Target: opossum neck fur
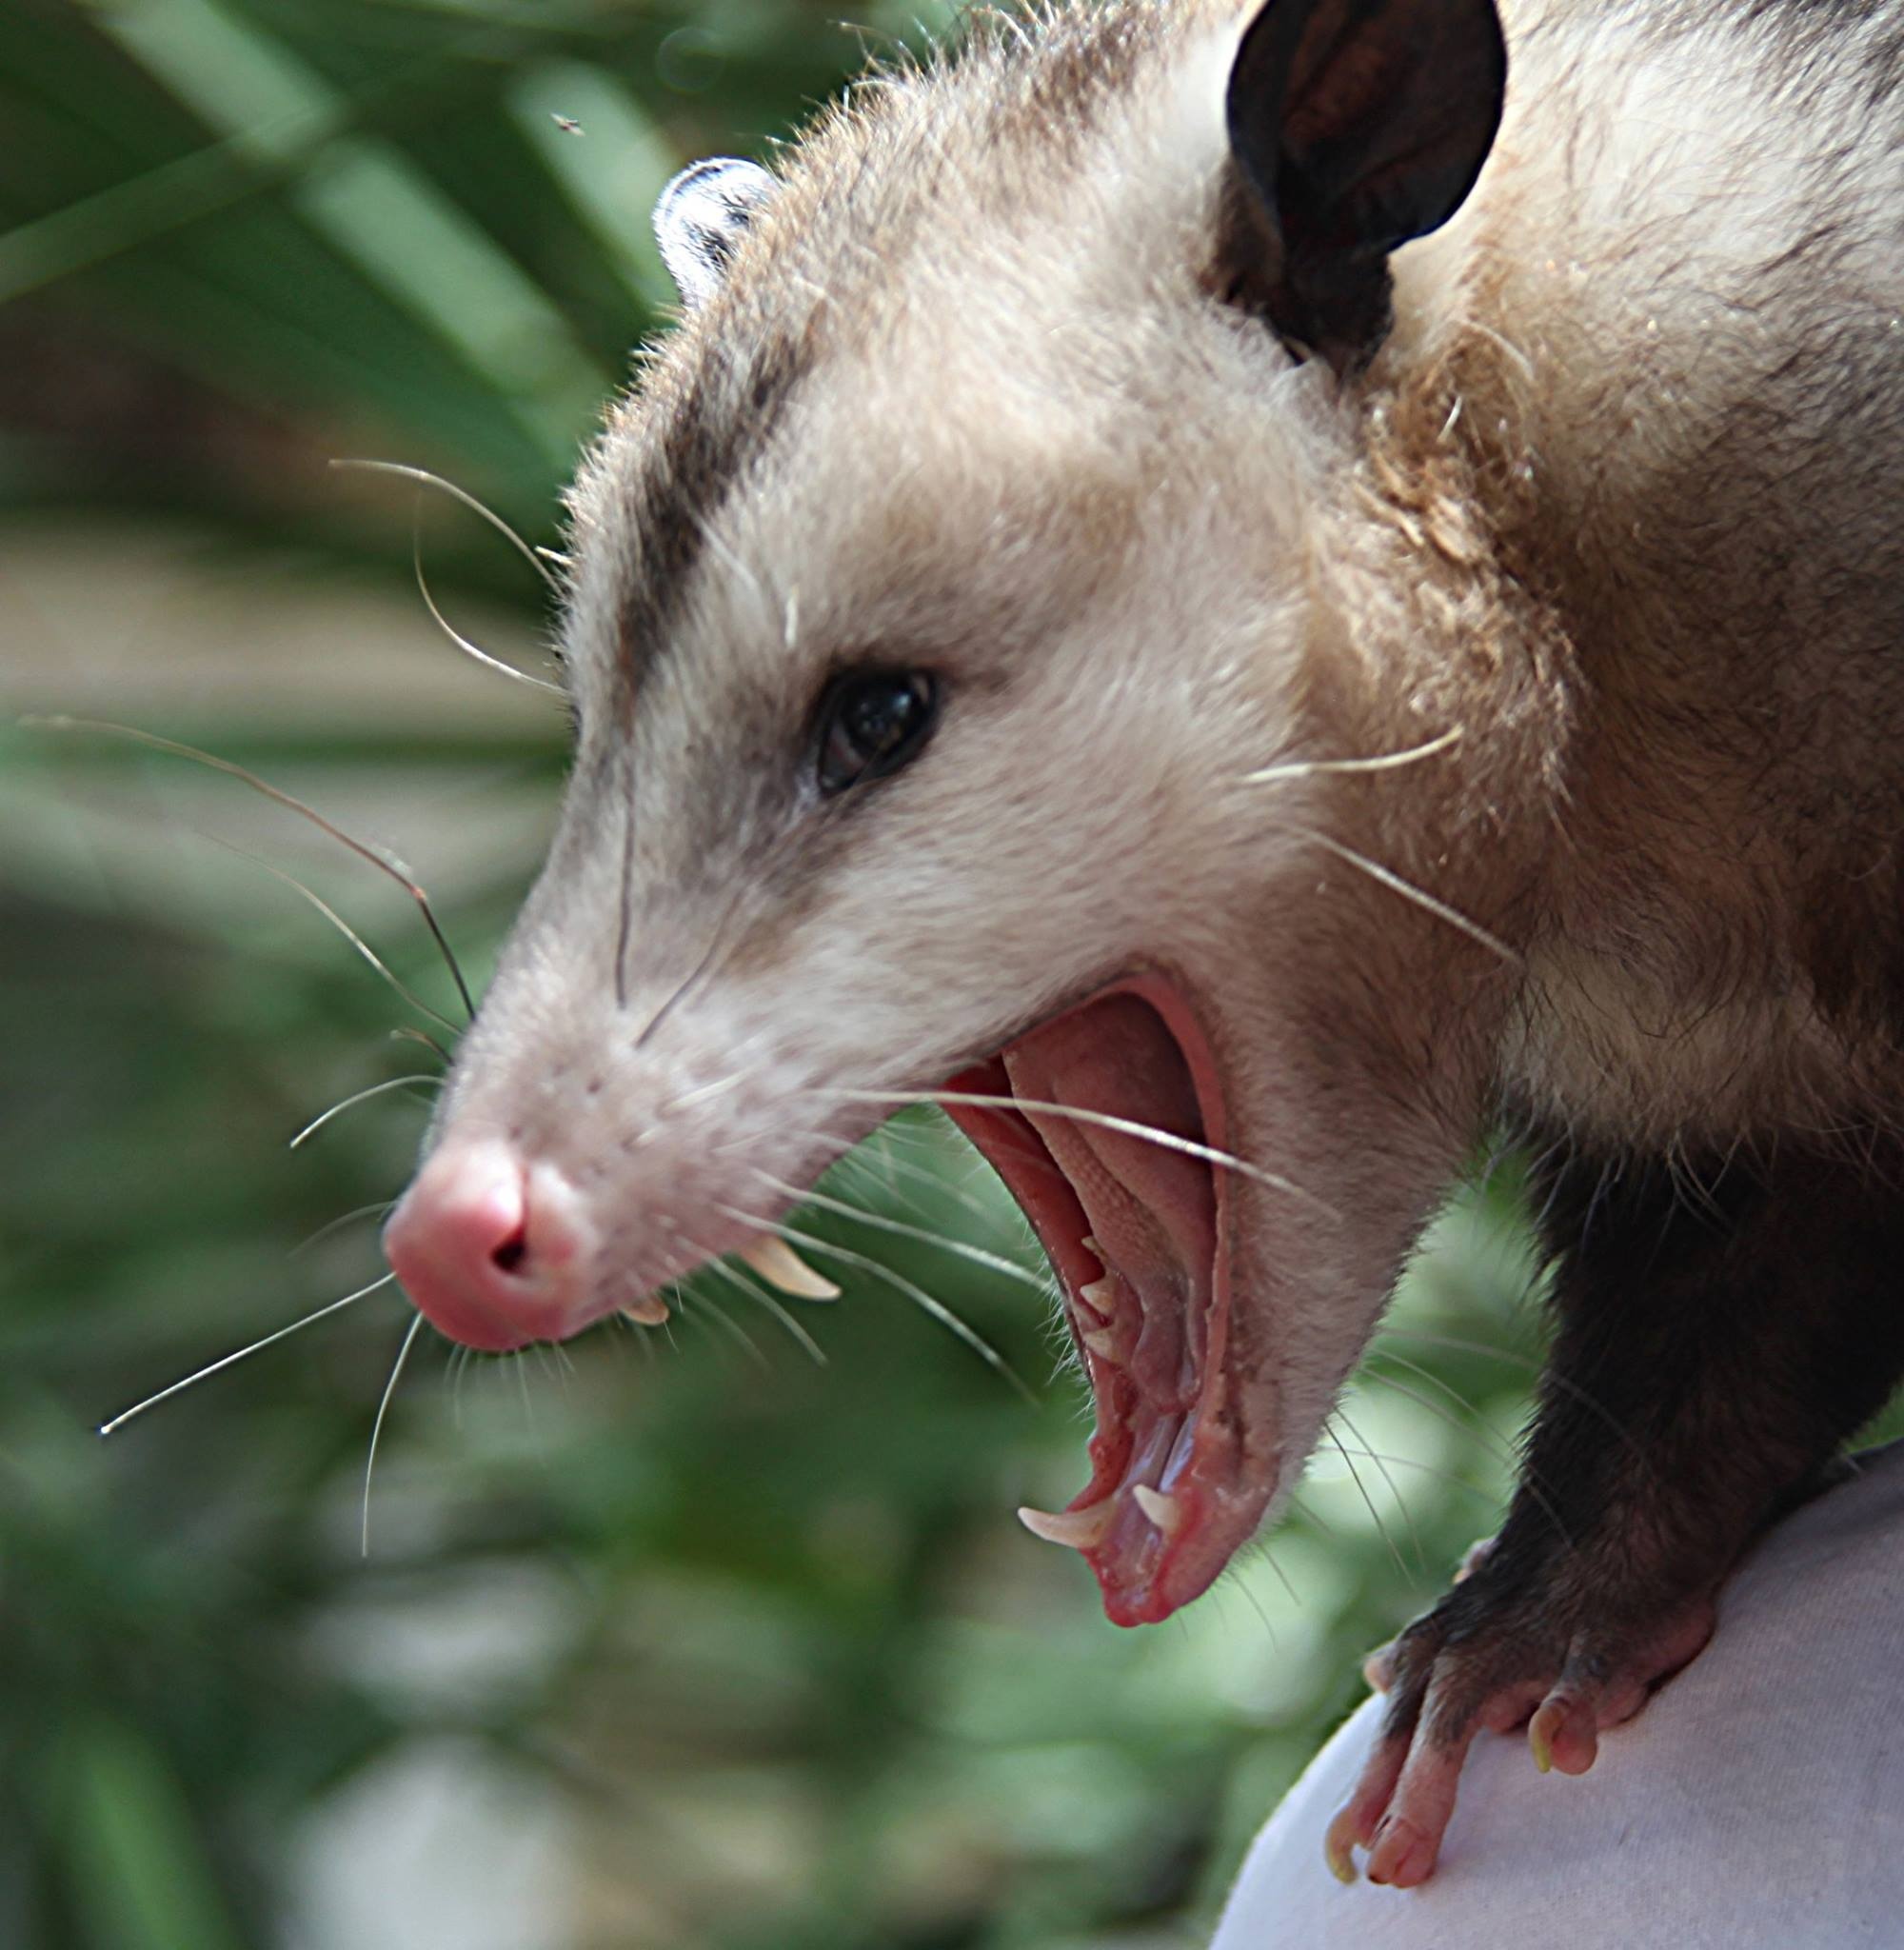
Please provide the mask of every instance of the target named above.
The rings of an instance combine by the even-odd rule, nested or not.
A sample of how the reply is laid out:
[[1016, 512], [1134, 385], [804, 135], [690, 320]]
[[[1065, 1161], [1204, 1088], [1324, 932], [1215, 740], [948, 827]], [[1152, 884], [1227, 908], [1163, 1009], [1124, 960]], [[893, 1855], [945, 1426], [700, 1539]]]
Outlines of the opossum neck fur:
[[1904, 347], [1896, 48], [1881, 9], [1855, 30], [1830, 32], [1795, 9], [1529, 9], [1499, 141], [1477, 192], [1454, 222], [1398, 259], [1398, 329], [1375, 376], [1370, 464], [1398, 508], [1436, 507], [1463, 533], [1483, 529], [1491, 564], [1532, 596], [1567, 694], [1551, 848], [1520, 943], [1529, 965], [1503, 1047], [1503, 1083], [1548, 1117], [1616, 1149], [1767, 1137], [1789, 1120], [1879, 1117], [1895, 1089], [1904, 768], [1897, 761], [1904, 610], [1898, 361]]
[[[1498, 140], [1454, 221], [1394, 253], [1394, 328], [1377, 344], [1317, 355], [1264, 322], [1288, 294], [1246, 261], [1223, 104], [1244, 15], [1130, 5], [992, 30], [945, 64], [871, 80], [789, 155], [586, 464], [573, 499], [576, 566], [565, 647], [581, 731], [565, 824], [438, 1114], [432, 1154], [389, 1234], [411, 1291], [453, 1332], [492, 1344], [572, 1330], [745, 1240], [897, 1097], [962, 1083], [962, 1108], [1051, 1248], [1100, 1410], [1092, 1482], [1066, 1520], [1121, 1620], [1159, 1618], [1203, 1588], [1293, 1476], [1421, 1226], [1504, 1101], [1622, 1144], [1762, 1135], [1798, 1114], [1847, 1112], [1891, 1065], [1900, 768], [1890, 762], [1899, 388], [1880, 378], [1898, 289], [1891, 108], [1871, 111], [1877, 16], [1817, 56], [1809, 19], [1564, 10], [1510, 30], [1513, 79]], [[892, 776], [828, 797], [813, 768], [841, 677], [870, 669], [937, 686], [931, 745]], [[443, 1256], [505, 1211], [491, 1272], [458, 1286]], [[1161, 1125], [1174, 1152], [1116, 1127]]]

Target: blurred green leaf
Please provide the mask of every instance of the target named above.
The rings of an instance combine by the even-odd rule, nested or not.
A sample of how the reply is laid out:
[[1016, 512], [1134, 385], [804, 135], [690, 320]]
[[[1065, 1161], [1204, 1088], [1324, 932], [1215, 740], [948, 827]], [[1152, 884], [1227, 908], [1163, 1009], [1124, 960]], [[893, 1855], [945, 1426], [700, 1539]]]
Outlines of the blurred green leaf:
[[195, 1950], [237, 1950], [240, 1940], [220, 1900], [215, 1876], [197, 1840], [181, 1787], [158, 1753], [132, 1726], [98, 1719], [70, 1729], [72, 1881], [98, 1950], [175, 1950], [188, 1943]]

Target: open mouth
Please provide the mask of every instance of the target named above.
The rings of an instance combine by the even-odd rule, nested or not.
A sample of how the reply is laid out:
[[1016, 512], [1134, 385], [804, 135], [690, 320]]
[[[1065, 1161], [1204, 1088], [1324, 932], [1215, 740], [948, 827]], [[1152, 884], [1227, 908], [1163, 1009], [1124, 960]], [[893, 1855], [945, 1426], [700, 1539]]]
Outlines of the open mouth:
[[1228, 1211], [1231, 1176], [1218, 1158], [1226, 1145], [1224, 1104], [1209, 1045], [1187, 1003], [1164, 976], [1147, 973], [1121, 981], [1024, 1034], [991, 1059], [954, 1077], [950, 1090], [995, 1101], [945, 1106], [1023, 1209], [1062, 1284], [1066, 1317], [1091, 1385], [1096, 1412], [1089, 1483], [1061, 1514], [1020, 1513], [1037, 1534], [1081, 1550], [1100, 1581], [1107, 1615], [1121, 1625], [1160, 1621], [1204, 1591], [1259, 1522], [1274, 1486], [1274, 1469], [1246, 1468], [1245, 1430], [1227, 1364], [1231, 1321]]

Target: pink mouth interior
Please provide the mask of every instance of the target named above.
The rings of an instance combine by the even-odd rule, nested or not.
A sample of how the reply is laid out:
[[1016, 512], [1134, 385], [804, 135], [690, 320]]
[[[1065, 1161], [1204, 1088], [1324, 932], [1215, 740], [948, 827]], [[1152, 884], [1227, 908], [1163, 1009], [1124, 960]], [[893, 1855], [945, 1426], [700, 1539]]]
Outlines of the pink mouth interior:
[[[1206, 1588], [1259, 1519], [1268, 1492], [1242, 1482], [1242, 1440], [1224, 1369], [1230, 1305], [1225, 1214], [1228, 1174], [1201, 1153], [1224, 1147], [1223, 1104], [1207, 1045], [1191, 1013], [1169, 983], [1150, 975], [1115, 986], [1038, 1027], [951, 1083], [953, 1090], [1014, 1100], [1012, 1106], [947, 1106], [1024, 1210], [1062, 1283], [1068, 1319], [1097, 1405], [1091, 1480], [1063, 1518], [1101, 1582], [1107, 1615], [1123, 1624], [1160, 1621]], [[1140, 1125], [1186, 1142], [1188, 1150], [1147, 1140], [1121, 1125]]]

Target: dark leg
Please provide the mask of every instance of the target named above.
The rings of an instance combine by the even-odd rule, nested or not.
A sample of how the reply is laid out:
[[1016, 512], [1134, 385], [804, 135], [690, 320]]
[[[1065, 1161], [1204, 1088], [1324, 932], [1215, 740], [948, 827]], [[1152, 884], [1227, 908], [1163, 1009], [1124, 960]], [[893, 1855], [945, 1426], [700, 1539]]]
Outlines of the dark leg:
[[1756, 1533], [1812, 1491], [1843, 1440], [1882, 1404], [1904, 1366], [1904, 1149], [1886, 1142], [1868, 1153], [1823, 1154], [1784, 1145], [1773, 1157], [1671, 1173], [1663, 1164], [1574, 1160], [1547, 1173], [1546, 1234], [1557, 1254], [1557, 1331], [1517, 1495], [1498, 1538], [1442, 1602], [1405, 1632], [1379, 1662], [1392, 1698], [1382, 1739], [1329, 1837], [1332, 1863], [1352, 1873], [1351, 1845], [1368, 1846], [1370, 1879], [1410, 1886], [1432, 1871], [1468, 1745], [1482, 1727], [1504, 1732], [1526, 1720], [1537, 1763], [1578, 1774], [1594, 1762], [1598, 1732], [1638, 1712], [1652, 1690], [1696, 1654], [1711, 1632], [1716, 1591]]

